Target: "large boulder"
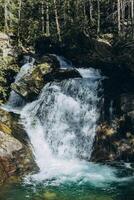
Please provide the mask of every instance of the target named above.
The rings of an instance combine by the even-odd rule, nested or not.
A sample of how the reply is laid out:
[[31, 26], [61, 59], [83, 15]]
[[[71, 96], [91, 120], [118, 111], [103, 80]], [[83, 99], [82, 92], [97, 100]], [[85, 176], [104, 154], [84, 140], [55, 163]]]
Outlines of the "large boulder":
[[0, 131], [2, 131], [3, 132], [11, 135], [17, 139], [21, 142], [25, 144], [28, 144], [29, 140], [27, 134], [22, 125], [20, 122], [19, 114], [13, 113], [14, 112], [9, 112], [1, 108], [0, 109]]
[[121, 70], [125, 70], [124, 69], [129, 72], [130, 76], [134, 77], [134, 41], [132, 41], [128, 42], [124, 41], [120, 40], [122, 41], [118, 41], [113, 45], [114, 61], [118, 66], [119, 66]]
[[35, 163], [31, 148], [28, 142], [28, 139], [24, 130], [22, 126], [19, 122], [19, 116], [12, 113], [10, 113], [2, 109], [0, 109], [0, 174], [1, 180], [0, 178], [0, 183], [2, 183], [8, 179], [9, 178], [14, 176], [19, 177], [32, 171], [37, 170], [37, 167]]
[[134, 162], [134, 133], [126, 130], [126, 119], [122, 117], [123, 118], [118, 119], [115, 126], [112, 126], [106, 123], [102, 123], [100, 126], [98, 126], [97, 132], [93, 148], [92, 157], [91, 155], [91, 160], [95, 162], [111, 162], [115, 161], [120, 162], [120, 161], [129, 162]]
[[31, 159], [32, 156], [30, 150], [19, 141], [12, 136], [3, 132], [0, 131], [0, 178], [0, 183], [3, 183], [8, 178], [12, 176], [20, 176], [31, 171], [33, 171], [35, 165], [33, 159]]
[[125, 80], [120, 81], [121, 79], [115, 80], [107, 79], [103, 81], [103, 89], [104, 87], [103, 94], [104, 99], [103, 101], [104, 103], [102, 109], [101, 107], [102, 111], [103, 114], [101, 115], [98, 127], [96, 133], [96, 135], [93, 147], [92, 160], [98, 162], [115, 161], [134, 162], [134, 93], [133, 86], [132, 82], [128, 79], [126, 83]]
[[104, 71], [108, 72], [110, 71], [111, 73], [111, 68], [113, 68], [113, 61], [112, 46], [109, 40], [106, 36], [105, 39], [103, 37], [99, 38], [96, 38], [92, 36], [84, 34], [85, 33], [75, 33], [73, 36], [72, 34], [70, 39], [70, 37], [65, 39], [65, 44], [63, 47], [62, 51], [63, 55], [77, 65], [81, 67], [87, 67], [100, 68]]
[[[104, 117], [97, 128], [95, 140], [93, 147], [92, 160], [98, 162], [107, 162], [105, 161], [111, 162], [115, 161], [134, 162], [134, 97], [133, 93], [130, 93], [130, 91], [125, 92], [121, 91], [117, 93], [113, 90], [113, 86], [112, 88], [112, 92], [113, 94], [110, 93], [110, 89], [109, 88], [109, 92], [106, 92], [104, 102], [105, 102], [103, 111]], [[126, 88], [124, 88], [124, 91], [126, 91]]]
[[46, 56], [42, 57], [39, 61], [37, 61], [35, 66], [29, 70], [29, 72], [25, 75], [18, 81], [12, 84], [12, 89], [21, 96], [25, 98], [27, 101], [31, 101], [35, 99], [40, 92], [42, 88], [43, 88], [45, 84], [51, 81], [58, 81], [69, 78], [81, 77], [81, 76], [77, 70], [73, 68], [65, 69], [60, 69], [60, 64], [56, 57], [53, 55], [48, 55], [50, 56]]
[[3, 133], [4, 132], [8, 134], [11, 134], [11, 129], [6, 125], [0, 121], [0, 129]]

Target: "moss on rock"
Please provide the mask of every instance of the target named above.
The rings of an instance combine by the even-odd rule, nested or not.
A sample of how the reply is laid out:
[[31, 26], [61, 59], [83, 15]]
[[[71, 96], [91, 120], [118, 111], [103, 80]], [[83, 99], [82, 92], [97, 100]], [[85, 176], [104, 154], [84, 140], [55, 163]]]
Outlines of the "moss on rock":
[[6, 56], [8, 57], [0, 57], [0, 104], [5, 103], [5, 102], [9, 96], [10, 90], [10, 86], [13, 81], [14, 81], [14, 77], [17, 73], [19, 69], [18, 64], [17, 66], [17, 62], [15, 58], [10, 56]]

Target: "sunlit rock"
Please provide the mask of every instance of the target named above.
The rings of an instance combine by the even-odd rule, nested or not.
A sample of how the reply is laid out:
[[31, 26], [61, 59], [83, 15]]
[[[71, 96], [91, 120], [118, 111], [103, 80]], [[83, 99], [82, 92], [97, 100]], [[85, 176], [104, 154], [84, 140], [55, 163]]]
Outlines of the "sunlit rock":
[[60, 69], [60, 65], [59, 62], [54, 55], [48, 55], [50, 56], [46, 56], [42, 57], [39, 61], [38, 60], [35, 66], [29, 69], [29, 70], [26, 75], [25, 73], [19, 80], [12, 84], [12, 89], [21, 96], [25, 98], [26, 100], [30, 101], [34, 100], [41, 91], [41, 90], [47, 82], [58, 81], [71, 78], [76, 78], [81, 77], [80, 73], [75, 69], [74, 68], [64, 69]]

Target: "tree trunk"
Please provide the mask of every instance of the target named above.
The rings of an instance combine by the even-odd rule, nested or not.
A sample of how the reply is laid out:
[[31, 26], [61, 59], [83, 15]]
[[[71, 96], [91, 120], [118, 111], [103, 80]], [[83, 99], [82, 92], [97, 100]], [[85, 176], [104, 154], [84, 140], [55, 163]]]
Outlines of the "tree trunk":
[[119, 12], [121, 12], [121, 16], [122, 28], [122, 36], [126, 35], [125, 34], [124, 27], [124, 21], [125, 23], [124, 18], [124, 13], [125, 9], [124, 6], [125, 8], [124, 0], [121, 0], [121, 5], [120, 3], [121, 7], [121, 11]]
[[9, 29], [8, 24], [8, 8], [7, 7], [9, 2], [7, 1], [9, 0], [5, 0], [4, 7], [4, 29], [5, 33], [8, 33]]
[[61, 43], [61, 33], [60, 26], [59, 22], [57, 9], [56, 0], [52, 1], [54, 2], [54, 6], [55, 18], [56, 25], [58, 38]]
[[119, 37], [121, 33], [121, 18], [120, 11], [121, 9], [120, 4], [120, 0], [117, 0], [117, 4], [118, 18], [118, 33]]
[[98, 16], [97, 21], [97, 34], [101, 33], [100, 32], [100, 0], [97, 0], [97, 12]]
[[83, 25], [84, 31], [86, 29], [87, 19], [86, 10], [86, 6], [84, 1], [83, 5], [83, 9], [84, 21], [84, 27]]
[[49, 37], [50, 35], [50, 27], [49, 14], [49, 0], [47, 0], [46, 3], [46, 36]]
[[20, 28], [21, 18], [21, 14], [22, 4], [22, 0], [19, 0], [19, 4], [18, 15], [18, 35], [17, 33], [18, 37], [18, 44], [20, 44]]
[[131, 17], [132, 31], [132, 38], [134, 38], [134, 0], [131, 0]]
[[44, 17], [45, 13], [44, 8], [44, 1], [42, 0], [41, 5], [41, 26], [42, 34], [44, 34], [45, 30], [45, 21]]
[[[74, 3], [76, 15], [76, 19], [80, 18], [79, 17], [79, 0], [76, 0]], [[84, 3], [84, 2], [83, 1], [83, 3]]]
[[89, 9], [90, 19], [91, 24], [93, 20], [93, 9], [92, 0], [89, 0], [89, 5], [90, 7]]
[[64, 25], [66, 25], [67, 17], [66, 8], [67, 10], [66, 6], [67, 7], [66, 3], [67, 5], [67, 1], [65, 0], [64, 1]]

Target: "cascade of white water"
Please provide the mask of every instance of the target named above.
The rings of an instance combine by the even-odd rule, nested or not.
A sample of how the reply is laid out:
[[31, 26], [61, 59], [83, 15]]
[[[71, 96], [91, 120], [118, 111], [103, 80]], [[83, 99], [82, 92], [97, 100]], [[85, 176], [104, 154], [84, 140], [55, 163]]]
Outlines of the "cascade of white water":
[[[44, 87], [40, 96], [38, 100], [28, 105], [24, 108], [23, 112], [27, 118], [32, 118], [36, 116], [40, 121], [42, 128], [44, 132], [44, 138], [47, 142], [50, 147], [52, 151], [57, 157], [70, 159], [79, 157], [89, 159], [90, 157], [92, 146], [94, 139], [96, 126], [99, 115], [97, 106], [99, 99], [96, 92], [98, 85], [98, 80], [93, 83], [88, 80], [80, 79], [72, 80], [66, 80], [59, 83], [53, 83], [49, 84]], [[28, 113], [31, 113], [29, 117]], [[39, 155], [36, 156], [39, 157]]]
[[[94, 140], [96, 131], [97, 122], [99, 117], [100, 109], [101, 109], [99, 105], [101, 99], [98, 95], [99, 88], [101, 88], [101, 76], [98, 70], [90, 69], [87, 70], [83, 69], [78, 69], [83, 78], [71, 79], [49, 83], [44, 86], [40, 95], [37, 100], [24, 106], [21, 112], [21, 121], [29, 137], [33, 150], [36, 162], [40, 170], [40, 172], [34, 175], [30, 175], [26, 180], [41, 181], [45, 181], [46, 185], [51, 179], [51, 184], [59, 184], [65, 181], [90, 181], [94, 184], [99, 185], [98, 181], [103, 182], [109, 182], [109, 180], [114, 179], [113, 175], [114, 171], [105, 166], [95, 165], [84, 160], [90, 160]], [[16, 80], [26, 73], [27, 73], [30, 66], [29, 64], [23, 67]], [[13, 99], [17, 97], [12, 96]], [[61, 60], [63, 68], [63, 63]], [[23, 68], [25, 72], [23, 73]]]
[[[17, 75], [15, 79], [15, 83], [16, 82], [21, 79], [24, 75], [28, 73], [29, 70], [33, 67], [34, 67], [34, 65], [35, 59], [33, 58], [30, 59], [28, 55], [28, 59], [27, 57], [26, 62], [21, 68], [20, 71]], [[6, 106], [9, 107], [18, 107], [24, 105], [25, 103], [24, 99], [19, 95], [13, 91], [11, 91], [11, 92], [8, 103]]]
[[55, 54], [51, 54], [56, 57], [56, 58], [59, 62], [60, 67], [64, 69], [69, 68], [73, 68], [73, 66], [71, 62], [63, 57], [64, 56], [59, 56]]
[[[97, 123], [99, 116], [99, 109], [98, 105], [101, 97], [98, 97], [98, 93], [100, 82], [101, 77], [99, 71], [91, 69], [85, 70], [80, 68], [79, 71], [84, 78], [82, 80], [81, 78], [65, 80], [58, 82], [49, 83], [43, 88], [39, 98], [35, 101], [25, 106], [21, 113], [22, 122], [29, 136], [33, 149], [36, 161], [40, 169], [40, 173], [35, 175], [34, 178], [44, 180], [52, 178], [57, 178], [58, 175], [63, 179], [68, 176], [75, 174], [75, 172], [79, 173], [78, 178], [86, 172], [88, 176], [87, 163], [83, 160], [87, 159], [89, 160], [92, 152], [92, 148], [95, 136]], [[92, 179], [94, 175], [92, 171], [94, 166], [90, 167], [91, 172], [90, 177]]]

